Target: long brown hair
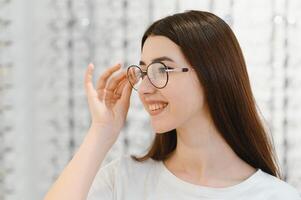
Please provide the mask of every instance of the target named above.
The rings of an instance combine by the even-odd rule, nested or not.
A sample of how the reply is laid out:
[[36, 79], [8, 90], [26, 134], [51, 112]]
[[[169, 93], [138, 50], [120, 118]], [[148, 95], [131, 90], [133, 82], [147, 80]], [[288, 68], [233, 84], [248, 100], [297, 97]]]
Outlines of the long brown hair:
[[[281, 176], [274, 148], [256, 109], [256, 104], [252, 92], [244, 58], [239, 44], [234, 34], [229, 26], [220, 18], [209, 12], [192, 10], [168, 16], [157, 21], [150, 25], [143, 35], [142, 39], [141, 50], [148, 36], [155, 35], [165, 36], [178, 45], [186, 58], [192, 66], [199, 66], [194, 68], [204, 91], [205, 101], [207, 105], [214, 124], [225, 140], [240, 158], [255, 168], [259, 168], [264, 171], [274, 176], [281, 178]], [[168, 158], [175, 149], [177, 144], [176, 128], [163, 134], [156, 134], [154, 141], [146, 155], [141, 157], [131, 156], [138, 161], [143, 161], [149, 158], [156, 160], [164, 160]]]

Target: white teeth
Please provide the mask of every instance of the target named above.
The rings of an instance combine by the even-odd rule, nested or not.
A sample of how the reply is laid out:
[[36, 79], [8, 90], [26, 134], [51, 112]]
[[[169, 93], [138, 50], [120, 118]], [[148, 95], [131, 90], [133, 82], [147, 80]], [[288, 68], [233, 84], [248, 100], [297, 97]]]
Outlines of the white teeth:
[[153, 111], [158, 109], [165, 108], [167, 104], [167, 103], [163, 104], [153, 104], [149, 105], [149, 109]]

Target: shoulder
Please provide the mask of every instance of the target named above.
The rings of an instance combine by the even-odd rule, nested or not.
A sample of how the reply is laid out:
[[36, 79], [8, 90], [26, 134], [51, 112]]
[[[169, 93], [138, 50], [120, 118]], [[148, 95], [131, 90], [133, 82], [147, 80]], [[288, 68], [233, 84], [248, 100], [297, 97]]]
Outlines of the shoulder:
[[146, 160], [141, 162], [135, 160], [130, 156], [132, 155], [121, 155], [110, 162], [101, 168], [103, 172], [104, 171], [111, 171], [112, 173], [116, 173], [129, 176], [142, 176], [150, 171], [155, 167], [157, 166], [159, 162], [151, 159], [150, 158]]
[[127, 173], [136, 174], [143, 174], [150, 171], [151, 170], [158, 164], [158, 161], [154, 161], [154, 160], [150, 158], [144, 161], [137, 161], [130, 156], [132, 155], [122, 155], [120, 159], [120, 165], [123, 170], [127, 170]]
[[280, 199], [301, 200], [300, 195], [296, 188], [284, 181], [278, 178], [260, 170], [261, 185], [262, 187], [260, 188], [264, 189], [264, 193], [266, 193], [269, 197], [273, 197], [274, 200]]
[[136, 161], [132, 159], [130, 155], [123, 155], [114, 158], [114, 159], [103, 164], [97, 173], [89, 192], [88, 199], [113, 199], [114, 195], [117, 195], [122, 197], [127, 196], [134, 194], [138, 191], [143, 191], [146, 182], [150, 184], [152, 180], [157, 178], [158, 170], [153, 169], [159, 169], [155, 166], [159, 166], [157, 161], [151, 159], [141, 162]]
[[102, 167], [104, 168], [113, 167], [117, 167], [121, 165], [124, 167], [127, 166], [129, 167], [140, 168], [150, 167], [157, 164], [160, 161], [156, 161], [150, 158], [144, 161], [137, 161], [134, 159], [133, 159], [131, 155], [125, 154], [127, 155], [121, 155], [111, 161], [107, 164]]

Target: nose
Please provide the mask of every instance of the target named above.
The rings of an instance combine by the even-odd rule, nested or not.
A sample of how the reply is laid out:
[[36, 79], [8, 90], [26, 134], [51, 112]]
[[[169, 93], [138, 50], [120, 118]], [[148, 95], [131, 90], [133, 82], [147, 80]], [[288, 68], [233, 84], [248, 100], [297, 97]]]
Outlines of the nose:
[[154, 87], [147, 76], [144, 76], [139, 86], [138, 91], [140, 94], [144, 94], [151, 93], [155, 92], [156, 88], [157, 87]]

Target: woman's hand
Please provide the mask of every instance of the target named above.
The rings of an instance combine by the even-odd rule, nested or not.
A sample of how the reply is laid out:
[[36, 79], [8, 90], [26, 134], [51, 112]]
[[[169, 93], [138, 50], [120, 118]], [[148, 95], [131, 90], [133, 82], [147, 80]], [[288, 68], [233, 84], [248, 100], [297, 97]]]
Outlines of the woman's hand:
[[117, 72], [120, 69], [121, 65], [117, 64], [105, 70], [100, 76], [97, 83], [96, 87], [94, 88], [92, 81], [94, 66], [93, 64], [89, 64], [85, 76], [85, 89], [88, 101], [89, 108], [91, 115], [92, 121], [91, 125], [110, 131], [102, 131], [102, 134], [109, 133], [115, 133], [109, 135], [103, 136], [109, 139], [115, 141], [117, 138], [123, 126], [126, 119], [130, 103], [130, 99], [132, 88], [126, 78], [126, 71], [124, 70]]

